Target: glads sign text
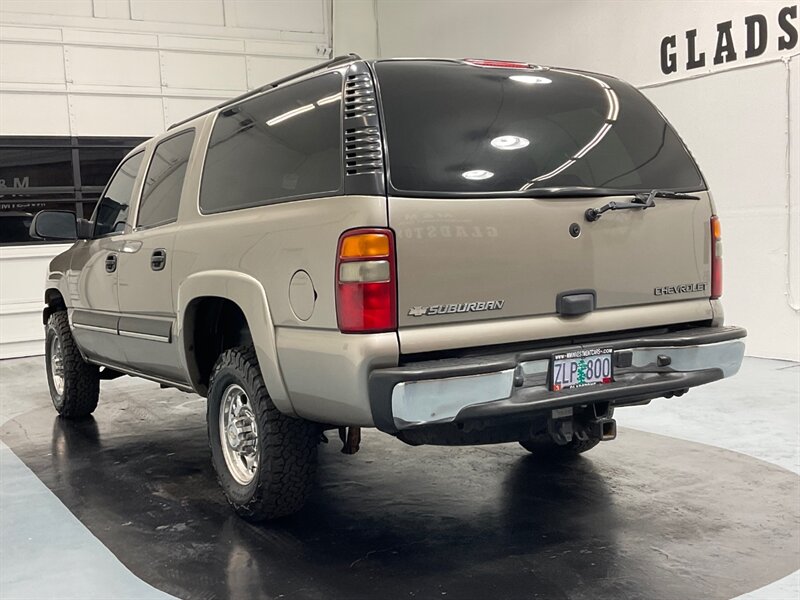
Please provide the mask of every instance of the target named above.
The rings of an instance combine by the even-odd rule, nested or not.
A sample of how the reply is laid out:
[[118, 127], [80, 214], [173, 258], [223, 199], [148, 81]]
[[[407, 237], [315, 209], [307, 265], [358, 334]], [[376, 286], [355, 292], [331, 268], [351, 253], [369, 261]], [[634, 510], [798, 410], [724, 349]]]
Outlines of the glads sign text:
[[[793, 4], [782, 8], [772, 22], [763, 14], [755, 14], [745, 17], [744, 22], [736, 25], [730, 20], [716, 24], [716, 43], [711, 57], [707, 61], [707, 54], [702, 43], [698, 42], [698, 29], [692, 29], [685, 32], [685, 45], [681, 45], [685, 52], [685, 69], [690, 70], [704, 67], [708, 64], [719, 65], [739, 60], [742, 54], [745, 59], [753, 58], [763, 55], [771, 44], [776, 44], [777, 51], [790, 51], [798, 47], [798, 4]], [[666, 75], [676, 73], [683, 62], [679, 63], [678, 37], [674, 34], [661, 39], [661, 70]], [[734, 30], [738, 38], [742, 29], [745, 36], [744, 46], [740, 41], [738, 47], [734, 40]]]

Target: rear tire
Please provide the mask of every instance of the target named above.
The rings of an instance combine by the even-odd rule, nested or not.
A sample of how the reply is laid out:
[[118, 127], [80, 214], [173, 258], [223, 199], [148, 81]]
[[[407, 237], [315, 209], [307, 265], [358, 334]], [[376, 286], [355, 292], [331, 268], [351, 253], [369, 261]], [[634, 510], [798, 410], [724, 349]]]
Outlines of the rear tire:
[[551, 439], [520, 441], [520, 445], [527, 450], [537, 456], [548, 459], [555, 460], [561, 460], [573, 458], [597, 446], [601, 441], [599, 437], [590, 436], [585, 440], [580, 440], [573, 437], [572, 441], [564, 445], [560, 445]]
[[46, 328], [45, 352], [47, 376], [52, 402], [59, 415], [66, 418], [75, 418], [84, 417], [92, 413], [97, 406], [99, 395], [99, 368], [86, 362], [81, 355], [70, 330], [66, 311], [59, 311], [50, 315]]
[[207, 419], [212, 462], [219, 482], [229, 502], [240, 516], [254, 522], [277, 518], [295, 513], [302, 508], [312, 490], [317, 461], [317, 444], [320, 438], [317, 426], [308, 421], [283, 415], [275, 406], [269, 396], [259, 368], [254, 348], [249, 347], [229, 349], [221, 355], [213, 368], [208, 396]]

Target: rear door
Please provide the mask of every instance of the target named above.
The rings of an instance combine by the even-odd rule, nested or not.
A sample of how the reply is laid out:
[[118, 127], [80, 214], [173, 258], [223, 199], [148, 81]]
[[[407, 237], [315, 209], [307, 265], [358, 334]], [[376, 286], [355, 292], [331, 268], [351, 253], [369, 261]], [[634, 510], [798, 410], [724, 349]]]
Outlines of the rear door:
[[[384, 61], [376, 63], [388, 157], [389, 220], [397, 239], [399, 329], [416, 326], [559, 315], [559, 296], [578, 294], [594, 296], [595, 311], [709, 297], [711, 204], [700, 172], [677, 135], [660, 114], [636, 89], [613, 78], [573, 71], [478, 66], [456, 61]], [[613, 202], [630, 202], [635, 195], [655, 189], [692, 192], [695, 199], [656, 199], [654, 208], [610, 211], [594, 222], [587, 221], [585, 211]], [[636, 328], [645, 322], [620, 321], [618, 329]]]
[[161, 141], [156, 145], [146, 171], [132, 232], [124, 236], [119, 261], [120, 342], [124, 349], [129, 367], [143, 373], [183, 383], [183, 373], [179, 359], [180, 353], [175, 346], [175, 312], [172, 282], [172, 264], [177, 215], [188, 162], [195, 137], [194, 129], [188, 129]]

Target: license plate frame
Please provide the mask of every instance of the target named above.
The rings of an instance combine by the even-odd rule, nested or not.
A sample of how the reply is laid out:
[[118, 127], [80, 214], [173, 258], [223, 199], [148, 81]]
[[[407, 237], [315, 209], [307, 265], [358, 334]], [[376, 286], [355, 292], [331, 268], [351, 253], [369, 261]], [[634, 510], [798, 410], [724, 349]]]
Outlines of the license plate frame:
[[[608, 384], [614, 382], [613, 348], [596, 348], [595, 349], [577, 350], [563, 353], [553, 354], [550, 361], [550, 375], [549, 380], [550, 390], [556, 392], [585, 387]], [[600, 373], [596, 373], [599, 367]]]

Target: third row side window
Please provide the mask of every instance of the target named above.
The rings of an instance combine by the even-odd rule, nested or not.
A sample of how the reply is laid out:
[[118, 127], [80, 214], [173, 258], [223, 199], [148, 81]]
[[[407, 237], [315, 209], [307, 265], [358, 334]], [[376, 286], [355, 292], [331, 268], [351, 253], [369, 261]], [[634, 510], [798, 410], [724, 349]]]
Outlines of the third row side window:
[[342, 80], [338, 73], [330, 73], [276, 89], [221, 111], [217, 118], [208, 147], [200, 193], [200, 207], [204, 213], [214, 213], [272, 203], [289, 199], [335, 194], [341, 188], [342, 174], [341, 156], [342, 148], [341, 122]]

